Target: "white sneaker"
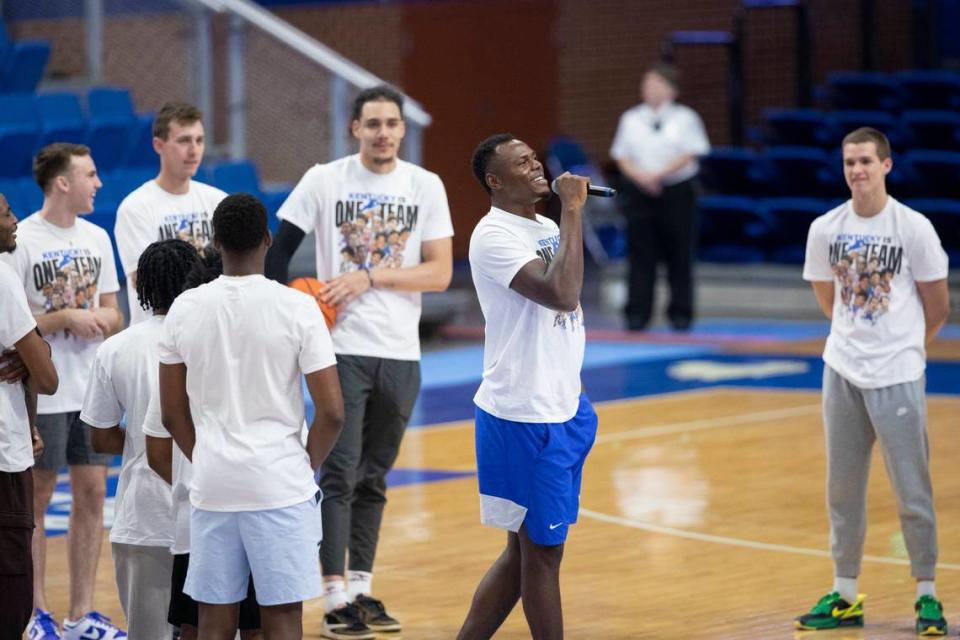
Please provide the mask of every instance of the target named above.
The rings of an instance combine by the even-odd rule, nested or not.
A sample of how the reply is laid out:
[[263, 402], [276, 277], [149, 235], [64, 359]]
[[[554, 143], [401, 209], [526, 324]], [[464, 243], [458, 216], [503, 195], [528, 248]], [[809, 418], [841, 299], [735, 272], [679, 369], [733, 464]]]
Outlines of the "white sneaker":
[[29, 640], [61, 640], [61, 635], [53, 616], [50, 612], [36, 607], [27, 627], [27, 636]]
[[91, 611], [80, 619], [75, 621], [65, 619], [62, 626], [63, 632], [62, 640], [113, 640], [128, 639], [126, 632], [112, 624], [109, 618], [95, 611]]

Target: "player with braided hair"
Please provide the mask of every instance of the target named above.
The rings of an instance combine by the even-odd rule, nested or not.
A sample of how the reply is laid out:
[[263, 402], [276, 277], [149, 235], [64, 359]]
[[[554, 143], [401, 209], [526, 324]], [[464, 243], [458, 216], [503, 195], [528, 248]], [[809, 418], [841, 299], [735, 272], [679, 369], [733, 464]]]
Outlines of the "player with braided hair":
[[[149, 244], [138, 260], [136, 290], [141, 308], [152, 311], [152, 317], [106, 340], [97, 351], [81, 414], [82, 420], [93, 427], [91, 438], [94, 449], [100, 453], [123, 454], [115, 504], [115, 518], [110, 537], [120, 600], [127, 618], [130, 637], [147, 640], [168, 640], [172, 633], [165, 605], [170, 597], [173, 557], [168, 550], [173, 536], [170, 487], [148, 467], [143, 423], [151, 395], [158, 393], [159, 344], [165, 313], [183, 289], [188, 274], [202, 264], [195, 248], [184, 240], [170, 239]], [[125, 415], [126, 428], [118, 426]]]

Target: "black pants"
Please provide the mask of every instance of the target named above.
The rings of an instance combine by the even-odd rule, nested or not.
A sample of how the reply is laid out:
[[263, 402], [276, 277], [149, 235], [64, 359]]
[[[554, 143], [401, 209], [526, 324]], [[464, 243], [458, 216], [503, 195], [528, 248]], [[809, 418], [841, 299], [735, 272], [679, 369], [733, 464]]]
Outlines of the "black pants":
[[19, 472], [0, 472], [0, 595], [0, 640], [19, 640], [33, 612], [33, 571], [31, 541], [34, 527], [33, 508], [33, 485], [31, 469]]
[[629, 329], [643, 329], [649, 324], [653, 311], [656, 274], [658, 262], [666, 262], [670, 292], [670, 300], [667, 311], [668, 320], [677, 328], [688, 328], [694, 317], [693, 263], [695, 259], [698, 229], [697, 184], [694, 178], [681, 183], [666, 187], [658, 197], [652, 197], [642, 192], [631, 183], [624, 190], [624, 210], [628, 223], [629, 269], [628, 299], [625, 312]]
[[342, 434], [321, 469], [323, 537], [320, 552], [322, 575], [345, 575], [345, 555], [349, 547], [349, 566], [351, 570], [372, 572], [382, 515], [386, 502], [386, 475], [396, 460], [403, 434], [411, 415], [420, 387], [420, 361], [396, 360], [362, 356], [337, 355], [338, 373], [345, 404], [345, 418]]

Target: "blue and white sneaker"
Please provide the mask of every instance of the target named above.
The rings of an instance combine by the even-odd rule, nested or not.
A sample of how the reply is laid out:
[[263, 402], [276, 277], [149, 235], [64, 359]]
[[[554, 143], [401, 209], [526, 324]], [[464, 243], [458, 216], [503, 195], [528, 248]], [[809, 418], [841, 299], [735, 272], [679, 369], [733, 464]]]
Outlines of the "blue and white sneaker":
[[61, 635], [54, 618], [50, 612], [36, 607], [27, 627], [27, 636], [29, 640], [61, 640]]
[[128, 638], [127, 633], [111, 623], [111, 619], [95, 611], [91, 611], [79, 620], [73, 621], [65, 619], [63, 623], [63, 640], [119, 640]]

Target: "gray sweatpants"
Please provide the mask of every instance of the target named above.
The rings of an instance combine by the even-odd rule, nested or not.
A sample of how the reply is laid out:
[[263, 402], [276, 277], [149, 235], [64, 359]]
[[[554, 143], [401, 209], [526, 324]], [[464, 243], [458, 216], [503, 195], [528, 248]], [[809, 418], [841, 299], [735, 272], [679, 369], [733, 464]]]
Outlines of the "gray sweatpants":
[[120, 600], [127, 619], [127, 631], [130, 638], [137, 640], [170, 640], [173, 628], [166, 622], [170, 600], [173, 557], [167, 547], [147, 546], [113, 543], [111, 545]]
[[349, 570], [372, 572], [382, 517], [386, 502], [386, 475], [396, 460], [404, 432], [413, 410], [420, 387], [420, 362], [349, 355], [337, 355], [338, 374], [344, 399], [345, 419], [341, 435], [322, 467], [319, 485], [323, 492], [322, 510], [323, 538], [320, 549], [322, 575], [345, 575], [346, 556], [349, 555]]
[[873, 443], [878, 440], [896, 497], [901, 527], [910, 559], [912, 574], [915, 578], [933, 579], [938, 555], [935, 518], [928, 461], [929, 456], [926, 423], [925, 379], [876, 389], [861, 389], [850, 382], [826, 365], [823, 377], [823, 404], [827, 457], [827, 500], [831, 529], [831, 549], [837, 577], [857, 577], [860, 573], [866, 529], [866, 494]]

